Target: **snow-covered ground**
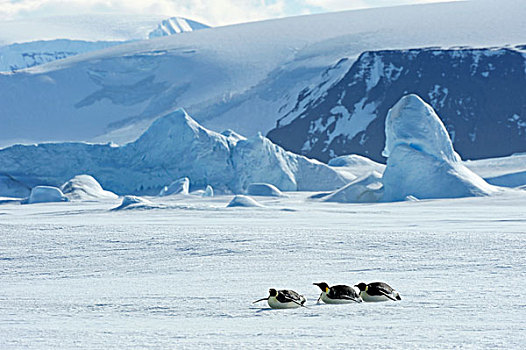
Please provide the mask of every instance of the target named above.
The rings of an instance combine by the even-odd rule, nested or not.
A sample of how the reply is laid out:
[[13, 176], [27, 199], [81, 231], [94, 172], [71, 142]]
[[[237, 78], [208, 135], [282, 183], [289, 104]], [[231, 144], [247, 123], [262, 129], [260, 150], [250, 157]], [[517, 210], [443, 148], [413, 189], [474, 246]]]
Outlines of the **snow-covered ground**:
[[[395, 349], [501, 348], [521, 349], [526, 341], [526, 303], [520, 298], [526, 288], [524, 240], [526, 196], [511, 192], [493, 197], [375, 204], [337, 204], [308, 200], [309, 193], [295, 193], [282, 197], [257, 197], [263, 208], [225, 208], [232, 196], [201, 197], [183, 196], [149, 198], [159, 209], [110, 211], [120, 204], [120, 200], [19, 205], [14, 203], [0, 205], [0, 349], [46, 349], [69, 348], [97, 349], [225, 348], [326, 348], [359, 347]], [[333, 284], [385, 280], [402, 294], [402, 302], [341, 305], [314, 305], [320, 291], [311, 283], [323, 281]], [[266, 296], [270, 287], [294, 289], [307, 297], [307, 308], [291, 310], [272, 310], [250, 302]]]

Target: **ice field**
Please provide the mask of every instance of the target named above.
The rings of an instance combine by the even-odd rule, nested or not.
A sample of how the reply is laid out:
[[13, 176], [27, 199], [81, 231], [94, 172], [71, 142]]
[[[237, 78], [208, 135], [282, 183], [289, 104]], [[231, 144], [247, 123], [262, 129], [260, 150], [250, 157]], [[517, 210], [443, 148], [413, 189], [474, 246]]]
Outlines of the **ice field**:
[[[526, 342], [526, 302], [521, 298], [526, 286], [526, 260], [524, 249], [526, 196], [516, 190], [492, 197], [372, 204], [322, 203], [308, 198], [309, 193], [286, 193], [288, 197], [253, 197], [265, 207], [251, 208], [225, 208], [232, 196], [206, 198], [187, 195], [148, 198], [155, 204], [148, 209], [111, 211], [121, 203], [118, 199], [92, 202], [48, 203], [25, 205], [4, 202], [0, 207], [0, 349], [44, 349], [67, 348], [98, 349], [217, 348], [326, 348], [359, 347], [392, 349], [425, 348], [522, 348]], [[337, 305], [315, 304], [320, 291], [312, 282], [355, 284], [378, 280], [388, 282], [402, 294], [402, 302]], [[288, 310], [271, 310], [264, 303], [252, 304], [254, 300], [265, 297], [271, 287], [293, 289], [307, 296], [307, 308]]]

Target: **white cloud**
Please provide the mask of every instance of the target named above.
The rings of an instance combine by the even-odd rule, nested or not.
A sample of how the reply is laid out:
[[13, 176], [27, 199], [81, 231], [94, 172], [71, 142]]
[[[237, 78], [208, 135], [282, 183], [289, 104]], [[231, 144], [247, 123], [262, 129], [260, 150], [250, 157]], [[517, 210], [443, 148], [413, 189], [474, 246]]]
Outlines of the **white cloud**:
[[440, 0], [0, 0], [0, 20], [25, 18], [30, 17], [95, 13], [158, 14], [167, 16], [180, 16], [196, 20], [211, 25], [222, 25], [259, 20], [315, 12], [331, 11], [403, 4], [442, 1]]
[[432, 3], [450, 1], [463, 1], [461, 0], [305, 0], [306, 4], [313, 6], [321, 7], [329, 11], [360, 9], [375, 7], [393, 6], [428, 3]]
[[0, 0], [0, 20], [25, 18], [29, 17], [91, 13], [117, 13], [140, 14], [160, 14], [168, 16], [181, 16], [201, 21], [213, 25], [220, 25], [258, 20], [276, 17], [284, 16], [284, 0], [273, 1], [257, 0], [154, 0], [148, 1], [138, 0], [5, 0]]

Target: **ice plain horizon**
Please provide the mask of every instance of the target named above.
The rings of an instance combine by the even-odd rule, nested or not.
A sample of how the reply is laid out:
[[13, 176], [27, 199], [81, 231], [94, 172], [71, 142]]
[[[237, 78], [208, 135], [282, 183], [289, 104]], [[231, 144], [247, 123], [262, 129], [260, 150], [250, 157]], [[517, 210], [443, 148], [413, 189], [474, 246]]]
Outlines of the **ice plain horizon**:
[[[508, 191], [503, 194], [488, 197], [371, 204], [322, 203], [308, 199], [309, 192], [287, 193], [287, 198], [255, 197], [265, 208], [225, 208], [232, 196], [213, 197], [175, 196], [150, 199], [160, 206], [156, 209], [112, 211], [121, 201], [53, 203], [22, 205], [12, 203], [0, 205], [0, 260], [1, 268], [0, 349], [30, 348], [135, 349], [249, 347], [253, 348], [360, 347], [395, 349], [422, 348], [521, 348], [526, 341], [526, 305], [519, 296], [525, 288], [526, 260], [523, 249], [526, 196], [520, 191]], [[315, 305], [319, 290], [311, 283], [325, 281], [330, 284], [378, 281], [388, 282], [402, 294], [402, 302], [368, 303], [348, 305]], [[271, 310], [263, 303], [253, 305], [251, 301], [267, 296], [268, 288], [291, 288], [305, 295], [308, 307], [294, 310]]]

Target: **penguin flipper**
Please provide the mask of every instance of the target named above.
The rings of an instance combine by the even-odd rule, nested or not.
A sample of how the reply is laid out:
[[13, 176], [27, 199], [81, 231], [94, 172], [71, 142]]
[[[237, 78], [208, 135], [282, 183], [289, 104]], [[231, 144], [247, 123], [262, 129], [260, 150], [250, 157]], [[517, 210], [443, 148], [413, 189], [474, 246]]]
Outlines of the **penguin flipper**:
[[356, 298], [352, 296], [344, 295], [343, 295], [339, 297], [341, 298], [339, 299], [350, 300], [351, 300], [355, 302], [360, 303], [361, 301]]
[[383, 290], [379, 289], [378, 292], [382, 295], [393, 301], [397, 301], [397, 299], [393, 297], [391, 293], [388, 293]]

